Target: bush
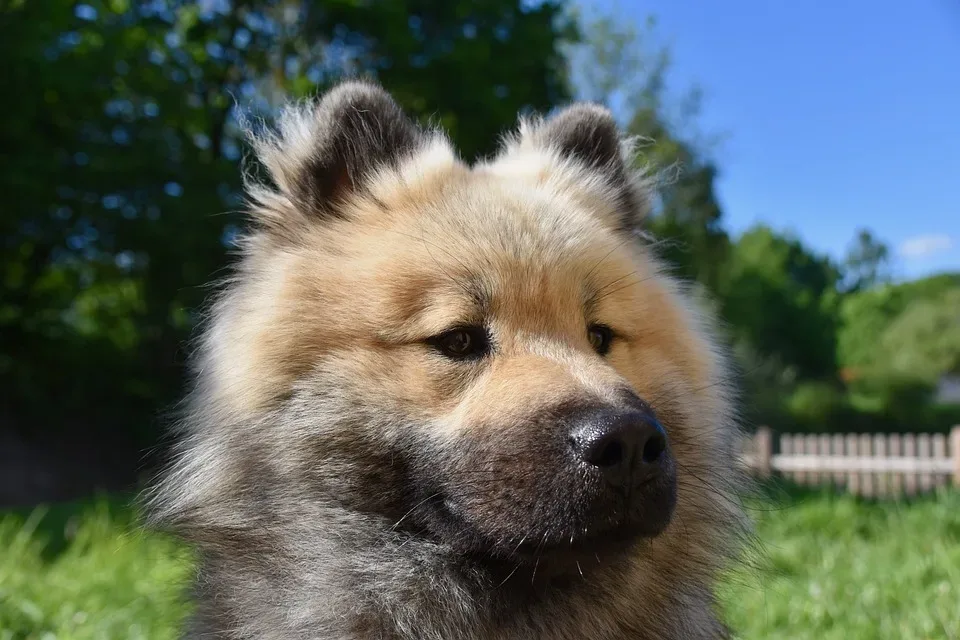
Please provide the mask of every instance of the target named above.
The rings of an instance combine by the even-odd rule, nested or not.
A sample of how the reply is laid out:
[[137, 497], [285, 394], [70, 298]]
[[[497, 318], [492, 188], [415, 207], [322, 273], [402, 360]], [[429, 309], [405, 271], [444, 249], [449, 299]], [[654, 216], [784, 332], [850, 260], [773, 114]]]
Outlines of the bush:
[[844, 417], [849, 415], [850, 409], [849, 401], [842, 388], [837, 385], [824, 381], [800, 382], [785, 401], [787, 411], [796, 428], [803, 431], [835, 431], [835, 426], [842, 422]]
[[947, 432], [953, 425], [960, 424], [960, 405], [938, 405], [933, 402], [933, 387], [928, 383], [909, 377], [890, 375], [875, 375], [856, 381], [846, 388], [837, 382], [822, 380], [802, 380], [788, 386], [753, 387], [745, 401], [751, 404], [749, 413], [762, 414], [761, 422], [783, 432], [834, 433], [852, 433]]
[[955, 426], [960, 425], [960, 404], [934, 404], [929, 409], [929, 413], [933, 422], [938, 425], [943, 425], [933, 430], [937, 431], [944, 431]]
[[867, 398], [872, 398], [877, 405], [878, 410], [889, 415], [895, 419], [907, 422], [913, 421], [922, 410], [932, 404], [934, 388], [929, 382], [910, 376], [886, 373], [875, 373], [858, 380], [851, 384], [851, 393]]

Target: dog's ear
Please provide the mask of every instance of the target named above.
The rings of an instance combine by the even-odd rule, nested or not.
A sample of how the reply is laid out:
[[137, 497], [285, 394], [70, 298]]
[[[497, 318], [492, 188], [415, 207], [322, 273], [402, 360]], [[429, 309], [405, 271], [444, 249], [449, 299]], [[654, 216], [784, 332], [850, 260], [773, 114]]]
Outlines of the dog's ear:
[[[341, 205], [352, 195], [364, 189], [366, 183], [380, 168], [394, 166], [427, 144], [428, 136], [401, 108], [383, 88], [369, 81], [350, 80], [335, 86], [317, 101], [289, 108], [279, 118], [276, 130], [254, 139], [254, 148], [279, 192], [294, 207], [296, 215], [308, 218], [339, 218]], [[260, 200], [271, 197], [261, 189], [255, 196]]]
[[600, 104], [582, 102], [565, 107], [546, 120], [522, 122], [515, 150], [535, 149], [577, 164], [587, 176], [601, 178], [606, 195], [613, 199], [621, 219], [617, 222], [623, 229], [632, 230], [638, 226], [649, 211], [649, 185], [640, 172], [633, 167], [634, 141], [623, 135], [611, 111]]
[[579, 103], [565, 108], [537, 126], [531, 128], [527, 133], [533, 143], [540, 147], [552, 148], [563, 156], [575, 159], [590, 169], [610, 174], [614, 178], [621, 178], [626, 169], [622, 155], [621, 138], [618, 126], [609, 110], [593, 103]]

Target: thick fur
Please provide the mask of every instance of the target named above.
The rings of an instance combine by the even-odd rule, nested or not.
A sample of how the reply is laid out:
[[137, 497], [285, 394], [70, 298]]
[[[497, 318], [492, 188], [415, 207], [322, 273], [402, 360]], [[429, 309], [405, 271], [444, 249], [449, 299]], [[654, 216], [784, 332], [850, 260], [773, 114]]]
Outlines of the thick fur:
[[[196, 377], [174, 462], [149, 497], [154, 520], [196, 546], [201, 557], [189, 638], [326, 639], [707, 639], [727, 636], [714, 611], [713, 581], [735, 547], [742, 517], [736, 497], [738, 444], [727, 368], [704, 319], [637, 234], [649, 201], [647, 182], [632, 170], [631, 145], [622, 139], [609, 112], [597, 105], [574, 105], [547, 120], [524, 121], [497, 156], [470, 168], [459, 160], [444, 135], [412, 124], [383, 90], [370, 83], [347, 82], [312, 103], [289, 109], [275, 131], [254, 141], [273, 184], [249, 186], [254, 223], [242, 244], [242, 258], [212, 308], [194, 360]], [[679, 479], [676, 510], [666, 531], [628, 546], [574, 553], [575, 520], [577, 485], [562, 471], [554, 441], [560, 408], [581, 403], [615, 403], [625, 391], [646, 401], [666, 428]], [[429, 345], [429, 338], [463, 322], [488, 326], [494, 350], [479, 361], [452, 362]], [[604, 357], [592, 350], [586, 326], [602, 320], [617, 336]], [[440, 494], [458, 518], [442, 517]]]

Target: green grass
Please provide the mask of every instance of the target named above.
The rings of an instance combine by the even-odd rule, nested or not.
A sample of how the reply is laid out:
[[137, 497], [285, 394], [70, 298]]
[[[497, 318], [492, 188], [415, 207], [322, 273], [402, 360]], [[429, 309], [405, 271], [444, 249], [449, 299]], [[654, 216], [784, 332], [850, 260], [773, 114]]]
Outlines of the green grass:
[[190, 555], [171, 540], [154, 534], [144, 534], [136, 527], [131, 510], [118, 501], [96, 500], [87, 503], [63, 506], [49, 510], [35, 510], [28, 514], [11, 514], [0, 518], [0, 640], [106, 639], [131, 640], [176, 638], [178, 626], [188, 610], [183, 598], [183, 586], [189, 582], [191, 568]]
[[[960, 638], [960, 492], [946, 493], [906, 503], [860, 501], [847, 497], [793, 491], [773, 504], [754, 508], [760, 547], [749, 568], [736, 571], [722, 589], [725, 617], [744, 639], [939, 639]], [[99, 500], [41, 511], [0, 516], [0, 640], [174, 638], [188, 607], [181, 595], [191, 576], [191, 555], [167, 538], [138, 531], [130, 511], [119, 501]]]
[[753, 512], [758, 522], [758, 554], [747, 569], [734, 573], [722, 592], [727, 621], [745, 638], [779, 638], [829, 640], [894, 639], [898, 640], [960, 639], [960, 494], [956, 491], [918, 499], [910, 503], [860, 501], [848, 496], [795, 492], [783, 507], [759, 508]]

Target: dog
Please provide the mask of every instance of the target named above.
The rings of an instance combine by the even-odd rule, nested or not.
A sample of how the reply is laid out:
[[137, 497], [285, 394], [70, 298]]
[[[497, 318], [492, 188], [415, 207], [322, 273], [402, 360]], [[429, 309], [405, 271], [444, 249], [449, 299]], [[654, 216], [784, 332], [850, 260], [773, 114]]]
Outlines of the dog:
[[375, 81], [344, 80], [314, 101], [288, 107], [275, 126], [253, 136], [253, 148], [269, 179], [247, 181], [251, 225], [239, 244], [239, 261], [210, 307], [193, 359], [195, 377], [172, 462], [147, 498], [153, 524], [176, 533], [198, 551], [195, 609], [184, 634], [190, 638], [445, 640], [714, 639], [730, 635], [716, 612], [715, 582], [736, 551], [744, 516], [737, 499], [739, 438], [730, 368], [713, 320], [659, 260], [642, 227], [655, 191], [647, 172], [635, 170], [634, 147], [603, 105], [573, 102], [548, 117], [522, 118], [495, 156], [467, 165], [440, 131], [418, 125]]

